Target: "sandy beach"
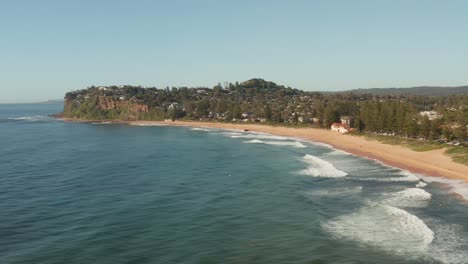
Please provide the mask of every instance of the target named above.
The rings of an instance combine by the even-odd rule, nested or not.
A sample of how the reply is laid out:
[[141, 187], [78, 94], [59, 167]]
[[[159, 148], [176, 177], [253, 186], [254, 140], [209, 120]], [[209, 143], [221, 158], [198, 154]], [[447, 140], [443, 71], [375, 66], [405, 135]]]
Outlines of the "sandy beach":
[[326, 143], [331, 145], [337, 149], [343, 150], [356, 155], [378, 160], [388, 165], [407, 170], [415, 173], [419, 173], [430, 176], [438, 176], [456, 179], [462, 179], [468, 182], [468, 166], [452, 161], [448, 155], [444, 154], [445, 149], [441, 149], [419, 152], [400, 146], [384, 144], [377, 141], [371, 140], [356, 136], [341, 134], [327, 130], [311, 128], [296, 128], [250, 124], [240, 124], [188, 121], [177, 121], [173, 122], [155, 121], [130, 121], [125, 123], [136, 125], [142, 125], [161, 124], [179, 126], [186, 126], [245, 130], [268, 133], [280, 136], [301, 138], [307, 140]]

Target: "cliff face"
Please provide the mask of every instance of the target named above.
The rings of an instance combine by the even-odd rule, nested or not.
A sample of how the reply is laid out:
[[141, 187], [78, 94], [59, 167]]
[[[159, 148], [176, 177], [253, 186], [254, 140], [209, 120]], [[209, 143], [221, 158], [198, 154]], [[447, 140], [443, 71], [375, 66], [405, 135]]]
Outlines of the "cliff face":
[[105, 110], [126, 109], [130, 112], [136, 113], [141, 112], [147, 113], [149, 110], [148, 106], [144, 104], [128, 101], [130, 100], [118, 100], [106, 97], [98, 97], [98, 99], [97, 104], [100, 109]]
[[99, 96], [95, 97], [86, 97], [70, 99], [66, 99], [64, 103], [64, 116], [65, 116], [83, 119], [107, 119], [130, 120], [136, 120], [144, 118], [146, 114], [148, 114], [150, 110], [148, 105], [132, 100], [123, 100], [115, 98], [103, 96]]

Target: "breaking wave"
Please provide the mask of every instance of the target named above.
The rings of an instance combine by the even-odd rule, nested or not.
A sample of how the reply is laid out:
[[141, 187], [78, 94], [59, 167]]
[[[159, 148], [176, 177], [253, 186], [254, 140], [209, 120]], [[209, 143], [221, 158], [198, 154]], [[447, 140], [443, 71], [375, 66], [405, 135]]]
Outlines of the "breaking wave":
[[407, 171], [402, 171], [398, 174], [401, 176], [394, 177], [390, 177], [372, 178], [360, 178], [359, 180], [371, 181], [388, 182], [416, 182], [420, 181], [420, 178], [413, 174]]
[[46, 121], [50, 121], [55, 119], [55, 118], [48, 116], [40, 115], [36, 115], [38, 116], [30, 116], [16, 117], [12, 117], [8, 118], [8, 120], [19, 121], [31, 122], [35, 122], [42, 121], [42, 122]]
[[306, 148], [306, 146], [300, 142], [296, 141], [292, 142], [288, 141], [264, 141], [257, 139], [251, 139], [253, 140], [246, 141], [243, 143], [260, 144], [264, 144], [280, 146], [290, 146], [298, 148]]
[[336, 150], [334, 150], [330, 152], [325, 154], [325, 155], [329, 156], [333, 156], [348, 155], [353, 155], [353, 154], [340, 150], [334, 149]]
[[208, 132], [212, 130], [201, 128], [192, 128], [189, 130], [196, 131], [203, 131]]
[[304, 161], [309, 164], [308, 168], [300, 172], [301, 174], [319, 177], [337, 178], [344, 177], [348, 174], [347, 173], [336, 168], [330, 163], [317, 157], [308, 154], [303, 157]]
[[398, 192], [386, 194], [387, 198], [383, 200], [383, 203], [394, 206], [405, 207], [422, 207], [427, 205], [427, 201], [431, 199], [432, 195], [426, 191], [422, 189], [418, 188], [408, 188]]
[[324, 189], [309, 191], [303, 192], [307, 195], [319, 196], [330, 197], [336, 197], [353, 195], [357, 194], [362, 193], [363, 187], [361, 186], [356, 186], [354, 187], [342, 187], [338, 188]]
[[94, 122], [90, 124], [98, 125], [113, 124], [113, 123], [109, 121], [106, 121], [102, 122]]
[[128, 125], [135, 126], [151, 127], [156, 126], [154, 127], [163, 126], [169, 126], [166, 124], [151, 123], [145, 124], [147, 123], [131, 123]]
[[243, 134], [240, 132], [221, 132], [220, 134], [227, 136], [240, 136]]
[[284, 140], [288, 138], [277, 136], [265, 134], [256, 134], [250, 133], [252, 134], [245, 134], [231, 135], [231, 138], [239, 138], [256, 139], [262, 139], [279, 140]]
[[423, 182], [424, 181], [419, 181], [416, 185], [416, 187], [421, 188], [427, 186], [427, 183]]
[[455, 224], [449, 224], [443, 223], [435, 220], [433, 224], [431, 221], [427, 223], [435, 227], [433, 227], [435, 234], [434, 240], [431, 245], [428, 252], [431, 257], [444, 263], [457, 264], [466, 264], [468, 259], [468, 241], [466, 231], [464, 231], [462, 226]]
[[331, 145], [326, 143], [314, 141], [309, 139], [298, 138], [296, 139], [300, 139], [306, 141], [311, 144], [321, 147], [329, 149], [337, 150]]
[[378, 204], [371, 204], [360, 209], [358, 212], [347, 215], [341, 216], [322, 225], [323, 229], [330, 233], [338, 239], [346, 239], [359, 241], [368, 245], [375, 246], [383, 249], [402, 254], [420, 252], [425, 251], [434, 239], [434, 233], [422, 220], [406, 211], [393, 206]]
[[458, 194], [464, 198], [466, 200], [468, 200], [468, 183], [463, 180], [450, 179], [441, 177], [436, 177], [426, 176], [422, 175], [421, 177], [427, 182], [431, 183], [434, 182], [443, 184], [447, 185], [450, 188], [452, 192]]

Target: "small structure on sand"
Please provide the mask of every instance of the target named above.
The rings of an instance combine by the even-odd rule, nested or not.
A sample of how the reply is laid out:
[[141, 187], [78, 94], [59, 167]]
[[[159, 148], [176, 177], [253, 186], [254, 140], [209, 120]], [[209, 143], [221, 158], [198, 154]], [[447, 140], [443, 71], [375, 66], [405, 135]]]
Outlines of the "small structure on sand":
[[333, 123], [331, 126], [331, 131], [334, 131], [338, 132], [342, 134], [349, 132], [350, 130], [349, 126], [347, 124], [337, 123]]

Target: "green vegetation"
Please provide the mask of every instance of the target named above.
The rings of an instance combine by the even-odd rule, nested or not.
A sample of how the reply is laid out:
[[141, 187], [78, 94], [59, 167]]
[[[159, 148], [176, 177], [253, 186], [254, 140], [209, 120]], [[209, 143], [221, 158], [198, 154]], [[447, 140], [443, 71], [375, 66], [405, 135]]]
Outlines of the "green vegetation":
[[429, 151], [444, 148], [448, 149], [444, 152], [451, 157], [453, 161], [466, 165], [468, 165], [468, 147], [464, 146], [453, 146], [437, 142], [426, 140], [421, 140], [408, 138], [404, 138], [396, 136], [387, 136], [358, 133], [356, 135], [365, 137], [370, 140], [376, 140], [385, 144], [395, 145], [399, 145], [407, 147], [415, 151]]
[[452, 147], [448, 149], [445, 153], [451, 156], [453, 160], [459, 163], [461, 163], [468, 166], [468, 147], [464, 147], [456, 146], [457, 147]]
[[[144, 88], [137, 86], [112, 86], [98, 87], [92, 86], [86, 89], [67, 93], [65, 97], [64, 116], [89, 120], [157, 120], [170, 119], [197, 120], [217, 122], [240, 122], [253, 123], [257, 122], [266, 124], [298, 127], [309, 126], [328, 129], [335, 121], [344, 123], [358, 134], [363, 134], [388, 144], [403, 144], [417, 151], [423, 151], [445, 147], [447, 142], [462, 146], [467, 144], [468, 107], [468, 87], [456, 87], [450, 94], [456, 91], [458, 95], [434, 96], [406, 94], [400, 90], [393, 93], [376, 95], [359, 90], [359, 92], [324, 93], [304, 91], [280, 85], [260, 79], [252, 79], [245, 82], [220, 84], [212, 88], [200, 87]], [[420, 93], [431, 91], [435, 94], [445, 93], [440, 88], [413, 88]], [[465, 156], [457, 154], [454, 159], [464, 161]]]
[[420, 138], [432, 140], [440, 139], [465, 141], [468, 121], [468, 95], [448, 96], [413, 96], [393, 95], [377, 96], [369, 94], [339, 93], [332, 94], [302, 91], [259, 79], [252, 79], [242, 83], [219, 85], [212, 88], [167, 87], [163, 89], [126, 86], [90, 87], [86, 89], [67, 93], [65, 99], [64, 116], [85, 119], [153, 120], [172, 119], [204, 120], [228, 122], [266, 122], [278, 124], [305, 124], [328, 129], [333, 122], [340, 122], [344, 116], [351, 127], [360, 132], [402, 136], [408, 138]]
[[425, 140], [421, 140], [409, 138], [405, 138], [396, 136], [385, 136], [379, 135], [363, 134], [359, 134], [366, 138], [372, 140], [376, 140], [385, 144], [396, 145], [402, 145], [416, 151], [428, 151], [443, 148], [448, 146], [441, 143]]

